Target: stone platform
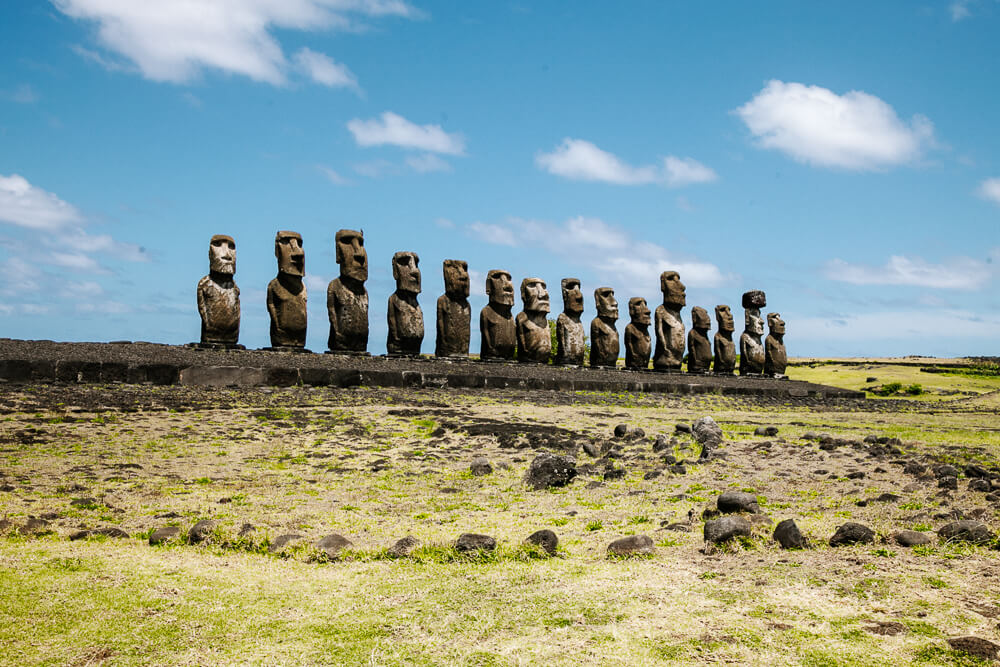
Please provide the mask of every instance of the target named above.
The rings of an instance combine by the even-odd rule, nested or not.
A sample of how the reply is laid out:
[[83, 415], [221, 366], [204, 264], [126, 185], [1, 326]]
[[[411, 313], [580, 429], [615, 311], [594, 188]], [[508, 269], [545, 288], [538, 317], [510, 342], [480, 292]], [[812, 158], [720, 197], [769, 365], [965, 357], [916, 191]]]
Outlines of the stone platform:
[[70, 343], [0, 339], [0, 383], [115, 383], [236, 387], [306, 385], [344, 387], [365, 386], [482, 389], [536, 389], [540, 390], [681, 393], [704, 393], [809, 398], [865, 398], [861, 392], [793, 380], [682, 374], [505, 363], [488, 363], [471, 360], [448, 361], [431, 357], [416, 359], [277, 352], [258, 350], [206, 350], [142, 342]]

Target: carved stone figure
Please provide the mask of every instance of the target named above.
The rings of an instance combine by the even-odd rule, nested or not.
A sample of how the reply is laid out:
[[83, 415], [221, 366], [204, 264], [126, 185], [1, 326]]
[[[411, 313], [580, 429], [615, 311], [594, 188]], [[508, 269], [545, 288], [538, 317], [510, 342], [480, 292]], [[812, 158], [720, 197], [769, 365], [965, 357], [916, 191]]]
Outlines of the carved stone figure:
[[613, 289], [608, 287], [600, 287], [595, 290], [595, 298], [598, 315], [592, 320], [590, 335], [591, 339], [590, 360], [590, 367], [616, 367], [620, 349], [619, 337], [615, 324], [618, 318], [618, 304], [615, 298]]
[[512, 360], [516, 350], [516, 326], [511, 312], [514, 300], [514, 291], [510, 273], [502, 270], [490, 270], [486, 279], [486, 291], [489, 303], [481, 310], [480, 319], [481, 345], [480, 360]]
[[419, 268], [419, 258], [416, 253], [402, 251], [395, 253], [392, 260], [393, 276], [396, 282], [396, 291], [389, 297], [387, 311], [388, 332], [387, 343], [387, 351], [389, 355], [419, 356], [424, 333], [424, 327], [422, 311], [416, 297], [421, 292], [421, 276]]
[[712, 346], [707, 334], [711, 326], [711, 321], [706, 309], [699, 307], [694, 307], [691, 312], [692, 316], [692, 328], [688, 335], [687, 343], [688, 351], [687, 369], [689, 373], [703, 374], [709, 371], [712, 361]]
[[369, 331], [368, 313], [369, 309], [368, 294], [364, 284], [368, 277], [368, 260], [362, 232], [344, 229], [337, 232], [335, 239], [336, 261], [340, 268], [340, 276], [329, 283], [327, 291], [327, 305], [330, 328], [328, 347], [332, 353], [366, 353]]
[[765, 350], [761, 340], [763, 333], [763, 321], [759, 309], [766, 306], [766, 296], [763, 291], [755, 290], [744, 293], [742, 300], [742, 304], [745, 310], [745, 328], [740, 338], [740, 364], [739, 371], [740, 375], [762, 375], [765, 358]]
[[436, 336], [435, 355], [439, 357], [467, 357], [469, 353], [471, 325], [471, 309], [468, 299], [470, 288], [467, 262], [459, 260], [444, 260], [443, 267], [445, 292], [437, 301]]
[[767, 318], [769, 332], [765, 341], [765, 351], [764, 374], [777, 378], [786, 378], [787, 354], [784, 342], [785, 324], [778, 313], [768, 313]]
[[728, 305], [718, 305], [715, 309], [718, 330], [714, 337], [714, 354], [713, 373], [732, 375], [735, 369], [736, 359], [736, 351], [732, 336], [735, 330], [734, 318]]
[[653, 364], [655, 370], [679, 371], [683, 360], [685, 327], [681, 318], [681, 308], [686, 305], [686, 289], [677, 272], [666, 271], [661, 274], [661, 290], [663, 294], [663, 304], [656, 308], [655, 317], [656, 345]]
[[625, 368], [640, 370], [648, 370], [651, 351], [651, 343], [649, 331], [651, 313], [645, 299], [640, 297], [634, 297], [629, 300], [630, 323], [626, 326], [624, 334], [625, 348]]
[[267, 291], [267, 305], [270, 318], [270, 339], [272, 348], [301, 349], [305, 347], [307, 323], [307, 291], [303, 282], [304, 272], [304, 253], [301, 234], [289, 231], [278, 231], [275, 240], [275, 253], [278, 263], [278, 276], [269, 283]]
[[525, 278], [521, 284], [521, 297], [524, 310], [516, 316], [517, 358], [519, 362], [532, 363], [548, 363], [551, 350], [551, 337], [546, 316], [550, 311], [549, 295], [546, 283], [539, 278]]
[[236, 259], [236, 248], [234, 239], [226, 235], [216, 235], [211, 238], [209, 247], [210, 273], [199, 281], [197, 289], [197, 298], [198, 308], [201, 319], [201, 344], [208, 346], [236, 347], [238, 343], [241, 313], [240, 309], [239, 290], [233, 279]]
[[557, 348], [555, 364], [583, 366], [585, 353], [585, 340], [584, 329], [580, 319], [584, 308], [583, 295], [581, 289], [581, 281], [576, 278], [564, 278], [561, 282], [562, 297], [564, 308], [558, 317], [556, 322]]

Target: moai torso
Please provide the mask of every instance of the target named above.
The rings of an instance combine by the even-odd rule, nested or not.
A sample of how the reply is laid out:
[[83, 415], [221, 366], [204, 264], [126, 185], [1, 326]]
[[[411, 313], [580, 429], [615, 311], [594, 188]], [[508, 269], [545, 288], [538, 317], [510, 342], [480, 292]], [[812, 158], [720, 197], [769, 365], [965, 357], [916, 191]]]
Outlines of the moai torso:
[[435, 355], [444, 357], [453, 356], [468, 356], [471, 332], [471, 308], [467, 299], [456, 299], [444, 293], [437, 301], [437, 333], [435, 351]]
[[306, 341], [307, 319], [307, 291], [305, 285], [300, 281], [283, 280], [284, 276], [280, 275], [269, 283], [267, 291], [267, 304], [271, 322], [270, 337], [272, 347], [304, 347]]
[[414, 293], [397, 291], [390, 296], [388, 303], [387, 315], [388, 327], [387, 352], [390, 354], [419, 355], [424, 332], [423, 315]]
[[551, 338], [546, 317], [544, 312], [526, 311], [518, 314], [515, 320], [517, 341], [517, 358], [519, 362], [547, 363], [551, 352]]
[[765, 360], [765, 350], [762, 344], [760, 336], [747, 331], [745, 331], [741, 334], [740, 341], [740, 365], [739, 369], [740, 375], [753, 374], [762, 374]]
[[651, 351], [651, 339], [648, 329], [648, 325], [644, 327], [629, 322], [624, 331], [625, 347], [625, 366], [630, 369], [641, 370], [648, 370]]
[[363, 282], [348, 279], [338, 278], [329, 283], [327, 293], [327, 305], [330, 327], [328, 346], [331, 351], [366, 352], [369, 334], [369, 298]]
[[787, 353], [783, 340], [783, 336], [779, 336], [774, 334], [770, 334], [766, 337], [765, 344], [765, 351], [764, 374], [779, 377], [785, 376], [787, 365]]
[[498, 311], [492, 304], [488, 304], [481, 310], [480, 321], [481, 343], [480, 359], [513, 360], [516, 348], [516, 325], [508, 307], [505, 311]]
[[198, 307], [201, 318], [201, 342], [234, 345], [238, 343], [241, 313], [240, 309], [239, 290], [232, 278], [217, 280], [210, 275], [202, 278], [198, 283], [197, 294]]
[[685, 328], [678, 309], [661, 304], [655, 310], [656, 340], [656, 349], [653, 362], [654, 368], [662, 370], [679, 370], [683, 360], [685, 342], [684, 338]]
[[585, 338], [583, 324], [578, 317], [572, 317], [564, 313], [560, 313], [556, 321], [557, 349], [556, 363], [568, 365], [583, 365], [585, 354]]
[[732, 332], [723, 333], [717, 331], [714, 337], [714, 359], [713, 372], [731, 374], [735, 371], [736, 353], [735, 344], [732, 338]]
[[591, 333], [590, 366], [616, 367], [620, 352], [620, 346], [618, 333], [613, 320], [597, 317], [591, 321]]
[[707, 330], [693, 328], [688, 335], [688, 364], [687, 368], [689, 373], [705, 373], [709, 371], [712, 360], [712, 346], [707, 336]]

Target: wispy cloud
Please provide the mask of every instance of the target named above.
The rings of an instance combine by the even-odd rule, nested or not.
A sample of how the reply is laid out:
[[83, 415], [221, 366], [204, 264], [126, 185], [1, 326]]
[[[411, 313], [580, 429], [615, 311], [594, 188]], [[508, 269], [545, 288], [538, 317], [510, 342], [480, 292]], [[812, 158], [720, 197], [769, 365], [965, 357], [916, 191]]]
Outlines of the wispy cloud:
[[82, 216], [77, 209], [54, 194], [32, 185], [23, 177], [17, 174], [6, 176], [0, 175], [0, 221], [36, 230], [53, 230], [82, 222]]
[[567, 179], [625, 185], [661, 184], [674, 187], [710, 182], [717, 179], [716, 173], [710, 168], [691, 158], [665, 157], [662, 166], [653, 165], [633, 166], [611, 153], [586, 140], [565, 137], [562, 143], [550, 152], [540, 152], [535, 157], [535, 162], [538, 167], [550, 173]]
[[36, 90], [30, 84], [21, 84], [11, 90], [0, 90], [0, 99], [11, 101], [20, 104], [33, 104], [39, 100], [39, 96]]
[[983, 181], [980, 185], [977, 191], [980, 196], [997, 204], [1000, 205], [1000, 178], [991, 178]]
[[890, 285], [913, 286], [941, 289], [960, 290], [976, 290], [985, 287], [992, 279], [994, 270], [991, 263], [964, 257], [954, 258], [943, 263], [933, 264], [919, 257], [891, 256], [883, 266], [873, 266], [861, 264], [852, 264], [840, 259], [828, 261], [824, 270], [826, 277], [832, 280], [859, 285]]
[[408, 166], [415, 171], [420, 173], [424, 173], [446, 171], [451, 171], [452, 167], [449, 163], [433, 153], [425, 153], [420, 155], [408, 156], [405, 161]]
[[359, 90], [357, 79], [347, 66], [336, 62], [327, 55], [313, 51], [304, 47], [295, 54], [295, 62], [299, 69], [316, 82], [329, 87], [344, 87]]
[[953, 22], [957, 22], [967, 18], [971, 17], [970, 5], [972, 4], [972, 0], [955, 0], [949, 5], [948, 10]]
[[350, 185], [352, 183], [347, 179], [345, 178], [332, 168], [324, 165], [316, 165], [316, 169], [320, 173], [332, 184], [340, 186]]
[[357, 144], [362, 147], [385, 146], [394, 146], [405, 149], [452, 155], [463, 155], [465, 148], [464, 138], [459, 134], [446, 132], [438, 125], [418, 125], [391, 111], [385, 111], [379, 118], [366, 120], [354, 119], [346, 123]]

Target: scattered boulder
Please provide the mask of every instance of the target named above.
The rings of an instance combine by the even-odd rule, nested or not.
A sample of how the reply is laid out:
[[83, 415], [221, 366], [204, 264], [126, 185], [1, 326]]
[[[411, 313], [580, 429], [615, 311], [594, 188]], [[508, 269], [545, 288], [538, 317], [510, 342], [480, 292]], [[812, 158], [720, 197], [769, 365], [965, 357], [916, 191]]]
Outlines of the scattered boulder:
[[680, 475], [686, 474], [686, 467], [682, 464], [677, 463], [672, 465], [668, 467], [668, 471], [673, 474]]
[[614, 427], [613, 433], [615, 438], [621, 438], [625, 437], [628, 433], [628, 426], [625, 424], [619, 424]]
[[654, 479], [662, 475], [661, 471], [657, 470], [652, 470], [644, 473], [643, 478], [645, 480], [649, 480]]
[[608, 556], [628, 557], [654, 555], [656, 551], [653, 541], [648, 535], [632, 535], [615, 540], [608, 545], [607, 550]]
[[927, 469], [924, 465], [916, 461], [911, 460], [906, 463], [903, 469], [904, 473], [914, 476], [922, 475]]
[[2, 518], [0, 521], [0, 535], [15, 532], [18, 528], [17, 524], [10, 520], [6, 518]]
[[412, 536], [405, 536], [394, 543], [388, 550], [389, 557], [398, 558], [404, 558], [409, 556], [420, 543], [418, 539]]
[[854, 480], [857, 479], [863, 479], [865, 476], [865, 472], [861, 471], [852, 471], [847, 474], [845, 478]]
[[677, 423], [675, 426], [675, 432], [680, 433], [688, 433], [688, 434], [692, 433], [692, 426], [688, 424], [684, 423]]
[[720, 518], [707, 521], [704, 526], [704, 541], [717, 544], [725, 542], [739, 536], [745, 536], [749, 537], [751, 533], [751, 525], [745, 518], [738, 516], [727, 516]]
[[121, 539], [130, 537], [128, 533], [120, 528], [114, 526], [90, 530], [86, 529], [77, 531], [71, 534], [68, 538], [72, 541], [98, 536]]
[[866, 626], [864, 629], [870, 633], [878, 635], [889, 636], [895, 636], [906, 632], [908, 627], [897, 621], [878, 621], [873, 625]]
[[973, 636], [963, 636], [965, 637], [948, 638], [948, 643], [953, 650], [960, 651], [983, 660], [997, 660], [1000, 656], [1000, 645], [985, 639]]
[[938, 536], [941, 541], [962, 542], [981, 545], [988, 544], [994, 540], [995, 536], [986, 525], [978, 521], [966, 520], [962, 520], [947, 524], [938, 530]]
[[957, 477], [959, 473], [958, 469], [952, 465], [944, 464], [933, 466], [932, 470], [936, 478], [940, 479], [946, 477]]
[[605, 469], [603, 475], [603, 479], [607, 481], [622, 479], [626, 476], [626, 470], [622, 467], [616, 467], [609, 463]]
[[874, 542], [875, 538], [874, 532], [867, 526], [853, 522], [847, 522], [839, 527], [829, 541], [830, 547], [836, 547], [857, 544], [870, 544]]
[[979, 478], [974, 478], [969, 481], [968, 486], [968, 491], [982, 492], [987, 493], [991, 491], [992, 487], [988, 480]]
[[189, 530], [188, 537], [189, 543], [194, 544], [200, 543], [206, 540], [217, 527], [217, 522], [209, 519], [204, 519], [199, 521]]
[[71, 500], [70, 505], [74, 507], [78, 507], [89, 508], [97, 506], [100, 504], [95, 498], [89, 497], [79, 497]]
[[278, 536], [271, 544], [269, 548], [269, 552], [276, 553], [282, 550], [287, 546], [305, 538], [302, 535], [293, 533], [287, 533]]
[[958, 486], [958, 482], [957, 477], [951, 476], [946, 476], [938, 478], [938, 487], [943, 489], [950, 490], [957, 490]]
[[774, 437], [778, 435], [779, 431], [776, 426], [760, 426], [755, 429], [754, 434], [756, 436]]
[[553, 531], [546, 529], [542, 529], [533, 533], [526, 538], [525, 543], [540, 546], [550, 557], [556, 554], [558, 543], [558, 538]]
[[592, 442], [588, 441], [583, 443], [582, 447], [585, 453], [594, 458], [599, 458], [601, 454], [600, 450], [596, 444]]
[[470, 463], [470, 471], [473, 476], [483, 476], [491, 474], [494, 471], [492, 466], [486, 457], [477, 457]]
[[316, 543], [316, 547], [322, 551], [328, 558], [333, 559], [337, 557], [343, 550], [352, 548], [353, 544], [350, 540], [338, 534], [334, 533], [326, 536], [321, 539]]
[[759, 513], [760, 509], [755, 495], [734, 489], [728, 489], [717, 498], [717, 506], [719, 511], [725, 514], [739, 512]]
[[640, 439], [646, 436], [645, 430], [640, 427], [635, 427], [637, 428], [632, 429], [628, 436], [632, 439]]
[[873, 501], [880, 502], [896, 502], [900, 500], [901, 496], [889, 492], [885, 492], [876, 497]]
[[655, 454], [668, 449], [672, 446], [666, 437], [667, 436], [660, 434], [662, 435], [658, 435], [653, 444], [652, 450]]
[[723, 441], [723, 434], [721, 428], [711, 417], [705, 416], [696, 421], [691, 428], [695, 438], [702, 446], [714, 447]]
[[802, 549], [807, 547], [807, 541], [800, 531], [793, 519], [786, 519], [778, 523], [773, 534], [774, 539], [785, 549]]
[[990, 471], [983, 467], [976, 464], [969, 464], [965, 466], [964, 471], [965, 476], [971, 478], [977, 478], [988, 479], [992, 477]]
[[477, 551], [493, 552], [497, 546], [496, 539], [490, 536], [480, 534], [464, 533], [456, 540], [455, 545], [456, 550], [465, 553]]
[[931, 543], [931, 537], [924, 532], [909, 530], [895, 532], [892, 536], [893, 541], [900, 546], [910, 548], [910, 547], [926, 545]]
[[148, 541], [150, 545], [158, 545], [176, 539], [180, 534], [180, 528], [176, 526], [166, 526], [154, 530], [150, 535]]
[[559, 487], [568, 485], [577, 474], [574, 457], [555, 455], [543, 451], [533, 460], [524, 478], [525, 483], [536, 491], [550, 487]]

